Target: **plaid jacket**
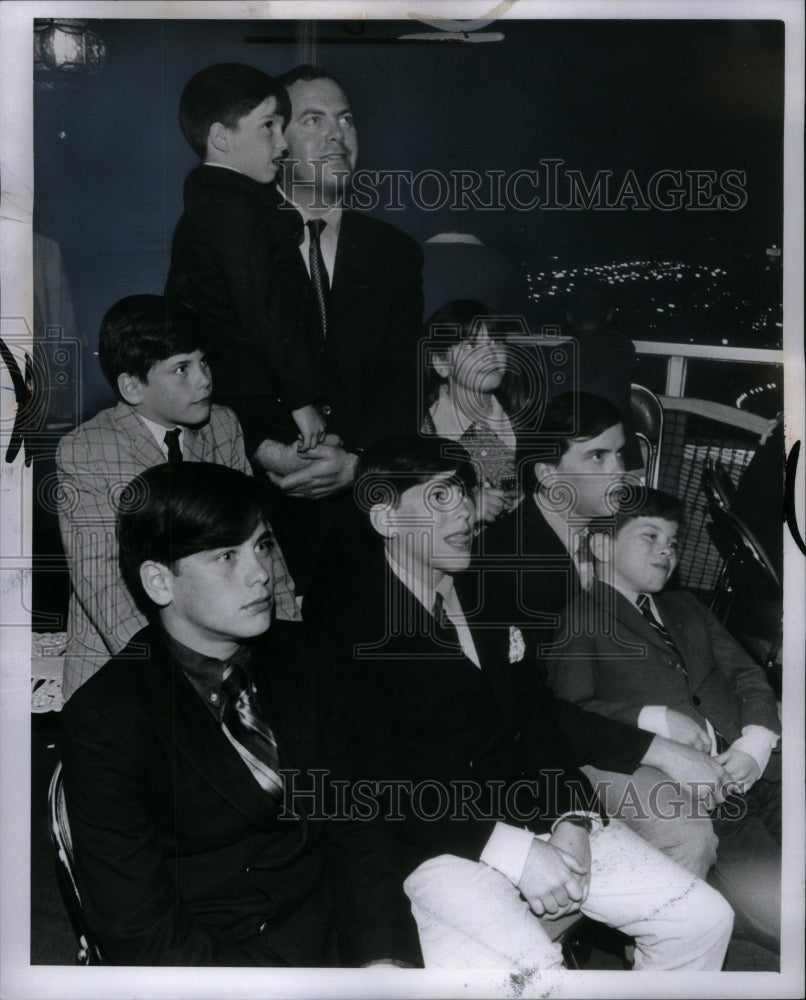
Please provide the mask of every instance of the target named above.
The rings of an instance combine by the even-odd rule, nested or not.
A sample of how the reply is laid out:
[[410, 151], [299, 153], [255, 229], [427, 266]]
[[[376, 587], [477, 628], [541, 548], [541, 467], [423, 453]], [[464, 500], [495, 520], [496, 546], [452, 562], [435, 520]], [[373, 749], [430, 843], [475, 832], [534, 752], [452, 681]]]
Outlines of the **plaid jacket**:
[[[68, 635], [63, 678], [63, 694], [65, 699], [115, 654], [147, 623], [120, 577], [115, 529], [116, 508], [122, 489], [137, 474], [166, 460], [151, 431], [130, 406], [122, 402], [113, 408], [105, 409], [64, 437], [59, 444], [56, 460], [60, 488], [58, 501], [61, 536], [70, 569], [72, 588], [68, 617]], [[222, 464], [251, 474], [240, 426], [232, 410], [214, 404], [208, 424], [198, 430], [186, 429], [183, 438], [184, 459]], [[281, 550], [274, 546], [274, 592], [277, 617], [288, 620], [300, 619], [291, 580]]]

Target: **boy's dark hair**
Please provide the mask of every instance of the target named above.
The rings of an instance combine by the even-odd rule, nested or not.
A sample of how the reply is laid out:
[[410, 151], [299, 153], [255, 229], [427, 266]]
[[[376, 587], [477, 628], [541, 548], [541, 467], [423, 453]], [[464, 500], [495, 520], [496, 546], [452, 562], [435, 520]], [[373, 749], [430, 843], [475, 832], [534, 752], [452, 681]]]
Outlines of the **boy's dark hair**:
[[174, 466], [164, 464], [150, 468], [132, 479], [120, 495], [117, 529], [121, 573], [130, 591], [143, 611], [150, 614], [155, 611], [141, 584], [139, 570], [144, 562], [152, 560], [174, 569], [178, 560], [199, 552], [241, 544], [251, 536], [261, 519], [266, 519], [266, 494], [259, 481], [227, 466], [205, 463], [185, 462]]
[[239, 119], [248, 114], [269, 97], [275, 97], [278, 115], [282, 116], [286, 126], [290, 118], [290, 102], [283, 86], [278, 80], [253, 67], [238, 63], [222, 63], [205, 68], [194, 75], [187, 83], [180, 98], [179, 122], [183, 135], [200, 159], [205, 159], [210, 128], [216, 121], [229, 128], [235, 127]]
[[617, 509], [614, 516], [615, 529], [617, 534], [629, 521], [642, 517], [655, 517], [664, 519], [678, 524], [681, 529], [685, 527], [686, 516], [685, 505], [679, 498], [669, 493], [649, 488], [644, 488], [635, 494], [635, 501]]
[[142, 294], [129, 296], [119, 301], [107, 311], [102, 321], [99, 337], [99, 362], [106, 379], [119, 397], [118, 378], [123, 373], [133, 375], [145, 383], [153, 365], [177, 354], [207, 349], [208, 335], [203, 322], [194, 312], [185, 306], [169, 304], [163, 296]]
[[558, 394], [545, 408], [539, 426], [519, 434], [517, 445], [517, 460], [521, 475], [522, 487], [527, 494], [536, 491], [537, 485], [534, 467], [538, 461], [556, 466], [573, 442], [593, 439], [612, 427], [623, 422], [620, 412], [613, 404], [603, 398], [590, 393], [580, 391]]
[[[423, 333], [428, 342], [426, 361], [434, 357], [446, 356], [452, 347], [466, 340], [474, 340], [483, 324], [492, 339], [504, 342], [507, 333], [522, 332], [522, 327], [513, 328], [512, 321], [505, 317], [496, 309], [476, 300], [457, 299], [446, 302], [433, 312], [425, 322]], [[495, 394], [505, 411], [509, 416], [523, 407], [525, 399], [520, 373], [508, 368], [500, 386]], [[437, 373], [431, 363], [427, 363], [424, 382], [424, 410], [428, 409], [435, 400], [445, 379]]]
[[308, 64], [301, 64], [276, 77], [276, 81], [285, 88], [289, 88], [293, 84], [299, 81], [308, 82], [312, 82], [318, 80], [329, 80], [334, 83], [344, 92], [346, 92], [340, 81], [336, 76], [329, 72], [318, 67]]
[[411, 435], [389, 438], [369, 446], [359, 459], [355, 476], [354, 496], [359, 508], [367, 514], [375, 504], [399, 505], [402, 493], [414, 486], [427, 482], [439, 474], [452, 473], [467, 495], [473, 494], [477, 486], [477, 476], [469, 455], [460, 444], [440, 437]]

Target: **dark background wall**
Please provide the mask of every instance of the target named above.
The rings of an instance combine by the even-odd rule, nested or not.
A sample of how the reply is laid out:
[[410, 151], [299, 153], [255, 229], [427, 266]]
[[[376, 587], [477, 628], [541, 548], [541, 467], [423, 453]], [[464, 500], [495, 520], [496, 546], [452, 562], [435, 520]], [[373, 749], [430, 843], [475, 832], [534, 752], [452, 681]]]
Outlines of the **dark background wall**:
[[[605, 168], [618, 177], [631, 168], [642, 182], [658, 169], [746, 170], [747, 204], [739, 211], [490, 211], [422, 210], [405, 195], [403, 211], [374, 210], [421, 240], [443, 230], [471, 231], [530, 271], [552, 254], [563, 253], [582, 261], [606, 254], [681, 253], [706, 245], [757, 255], [782, 236], [783, 26], [777, 22], [513, 21], [490, 26], [506, 35], [502, 43], [468, 45], [383, 43], [399, 34], [426, 28], [413, 22], [332, 23], [318, 22], [317, 62], [342, 78], [356, 115], [360, 141], [359, 168], [371, 170], [500, 170], [539, 169], [540, 161], [554, 156], [589, 176]], [[181, 210], [182, 179], [195, 161], [175, 122], [181, 87], [196, 70], [217, 61], [243, 61], [276, 75], [301, 61], [300, 24], [275, 22], [96, 20], [89, 25], [107, 44], [107, 65], [102, 75], [35, 92], [35, 229], [59, 242], [75, 300], [78, 330], [84, 343], [81, 407], [84, 417], [112, 400], [92, 356], [103, 311], [124, 294], [161, 290], [168, 265], [172, 230]], [[257, 36], [274, 38], [270, 43], [245, 40]]]

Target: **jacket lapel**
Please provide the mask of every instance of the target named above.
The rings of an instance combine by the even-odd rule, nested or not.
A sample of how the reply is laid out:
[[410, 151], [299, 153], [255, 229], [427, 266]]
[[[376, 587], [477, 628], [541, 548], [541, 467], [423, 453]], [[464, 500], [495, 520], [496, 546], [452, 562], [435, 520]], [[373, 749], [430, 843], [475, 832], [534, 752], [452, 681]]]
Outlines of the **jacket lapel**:
[[599, 605], [605, 604], [609, 615], [616, 624], [615, 637], [631, 642], [638, 640], [642, 643], [654, 646], [668, 656], [669, 649], [662, 637], [631, 602], [615, 589], [599, 582], [595, 585]]
[[152, 629], [148, 637], [154, 651], [151, 670], [147, 672], [156, 717], [162, 717], [164, 730], [172, 734], [174, 750], [212, 787], [237, 810], [261, 827], [271, 826], [277, 814], [279, 804], [268, 795], [260, 793], [255, 780], [224, 734], [214, 717], [201, 702], [199, 696], [173, 659], [158, 630]]
[[131, 452], [134, 463], [145, 469], [164, 463], [166, 459], [153, 434], [133, 409], [124, 403], [119, 403], [113, 412], [113, 418], [119, 427], [122, 439], [131, 441]]

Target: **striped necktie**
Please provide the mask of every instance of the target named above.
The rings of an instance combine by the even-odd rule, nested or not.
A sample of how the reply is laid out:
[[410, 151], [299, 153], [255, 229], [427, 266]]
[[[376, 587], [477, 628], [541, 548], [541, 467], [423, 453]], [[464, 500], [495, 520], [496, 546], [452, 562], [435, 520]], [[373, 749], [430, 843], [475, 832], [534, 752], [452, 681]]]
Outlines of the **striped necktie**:
[[274, 796], [282, 794], [282, 779], [277, 772], [278, 762], [277, 743], [271, 728], [262, 716], [256, 702], [254, 690], [243, 667], [236, 663], [230, 674], [222, 683], [222, 688], [229, 698], [222, 717], [222, 724], [225, 734], [243, 759], [262, 788]]
[[649, 595], [644, 593], [637, 596], [636, 606], [645, 619], [662, 639], [670, 651], [674, 654], [676, 662], [678, 663], [685, 677], [688, 676], [683, 659], [670, 634], [658, 617], [654, 614]]
[[306, 224], [310, 233], [309, 254], [310, 277], [315, 291], [323, 338], [327, 336], [327, 311], [330, 287], [328, 277], [321, 251], [320, 236], [326, 224], [322, 218], [309, 220]]
[[180, 463], [184, 460], [179, 442], [179, 438], [182, 429], [177, 427], [166, 431], [164, 437], [164, 442], [167, 448], [168, 458], [168, 464], [172, 466]]

